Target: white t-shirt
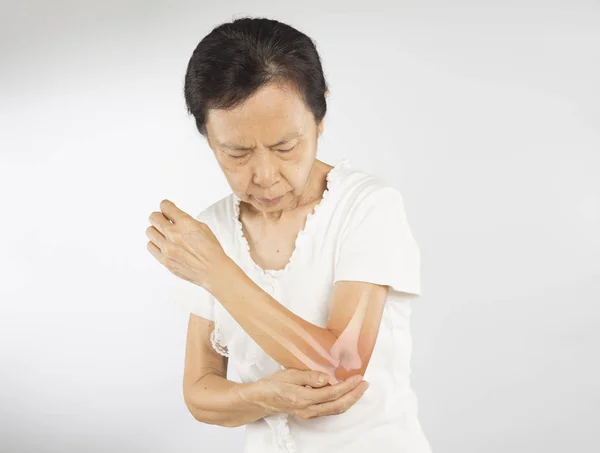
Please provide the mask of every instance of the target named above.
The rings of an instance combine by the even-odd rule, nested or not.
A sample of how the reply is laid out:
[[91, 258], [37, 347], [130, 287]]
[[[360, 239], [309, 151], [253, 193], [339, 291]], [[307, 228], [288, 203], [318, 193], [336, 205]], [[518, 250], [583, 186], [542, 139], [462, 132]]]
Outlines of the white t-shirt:
[[[431, 449], [418, 421], [417, 399], [409, 380], [412, 343], [410, 328], [411, 303], [420, 296], [420, 251], [407, 222], [401, 192], [379, 178], [352, 168], [348, 159], [342, 159], [329, 173], [323, 198], [307, 218], [304, 228], [297, 236], [294, 252], [285, 268], [280, 270], [263, 270], [252, 260], [239, 217], [239, 198], [233, 193], [203, 210], [196, 218], [209, 226], [226, 252], [257, 285], [298, 316], [320, 327], [326, 327], [329, 314], [329, 305], [334, 283], [340, 280], [355, 280], [390, 286], [376, 343], [364, 377], [371, 385], [356, 404], [342, 414], [305, 419], [286, 414], [274, 414], [246, 425], [245, 453], [355, 453], [369, 451], [381, 453], [430, 453]], [[216, 351], [228, 357], [243, 382], [254, 382], [284, 368], [265, 353], [208, 291], [180, 278], [176, 290], [176, 303], [181, 309], [216, 322], [210, 339]]]

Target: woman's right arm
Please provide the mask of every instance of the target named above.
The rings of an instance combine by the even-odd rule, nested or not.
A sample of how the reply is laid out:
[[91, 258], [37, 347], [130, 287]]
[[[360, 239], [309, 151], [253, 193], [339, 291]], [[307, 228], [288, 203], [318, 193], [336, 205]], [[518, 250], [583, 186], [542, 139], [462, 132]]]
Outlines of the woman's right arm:
[[[241, 390], [251, 386], [255, 383], [238, 383], [213, 374], [209, 374], [188, 389], [186, 403], [190, 411], [196, 420], [209, 424], [214, 424], [226, 427], [238, 427], [255, 421], [271, 414], [259, 405], [251, 403], [246, 399], [241, 398]], [[214, 409], [206, 409], [209, 407]]]
[[213, 348], [210, 342], [210, 334], [214, 328], [214, 322], [191, 313], [188, 325], [183, 384], [184, 400], [188, 409], [196, 420], [209, 424], [213, 424], [228, 427], [235, 427], [247, 424], [271, 414], [268, 410], [243, 395], [253, 394], [252, 390], [255, 383], [238, 383], [227, 379], [227, 370], [228, 358], [220, 355]]
[[[210, 334], [214, 328], [214, 322], [191, 313], [188, 328], [183, 389], [185, 404], [196, 420], [209, 424], [232, 427], [242, 426], [272, 414], [281, 413], [293, 414], [301, 418], [310, 418], [343, 413], [359, 400], [367, 387], [359, 375], [330, 386], [327, 382], [329, 375], [312, 370], [284, 369], [258, 381], [249, 383], [240, 383], [226, 379], [228, 359], [215, 352], [210, 342]], [[326, 380], [320, 381], [322, 375]]]

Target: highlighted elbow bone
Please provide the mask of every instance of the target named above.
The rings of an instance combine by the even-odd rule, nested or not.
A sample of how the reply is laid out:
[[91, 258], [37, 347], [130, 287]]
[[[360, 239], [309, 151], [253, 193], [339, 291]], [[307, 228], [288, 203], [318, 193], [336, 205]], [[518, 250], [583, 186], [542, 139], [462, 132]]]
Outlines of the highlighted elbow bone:
[[364, 297], [360, 302], [352, 318], [328, 352], [325, 348], [307, 332], [299, 327], [293, 327], [293, 331], [309, 344], [318, 354], [330, 364], [329, 366], [316, 362], [305, 354], [296, 346], [265, 323], [261, 322], [261, 327], [266, 333], [270, 335], [291, 352], [297, 358], [304, 364], [311, 369], [327, 373], [330, 377], [329, 383], [334, 384], [339, 382], [335, 375], [335, 369], [341, 366], [348, 371], [360, 369], [363, 363], [358, 350], [358, 345], [361, 329], [366, 315], [368, 299]]

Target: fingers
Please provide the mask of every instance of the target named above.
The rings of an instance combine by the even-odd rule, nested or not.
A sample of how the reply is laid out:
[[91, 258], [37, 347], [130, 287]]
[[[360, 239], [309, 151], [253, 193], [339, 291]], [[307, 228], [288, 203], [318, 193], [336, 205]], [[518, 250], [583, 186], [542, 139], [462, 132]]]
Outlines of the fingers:
[[160, 203], [160, 208], [162, 213], [166, 218], [174, 223], [185, 218], [188, 215], [177, 207], [173, 202], [167, 199], [163, 199]]
[[[361, 383], [345, 394], [338, 399], [322, 403], [312, 405], [300, 410], [296, 411], [294, 415], [303, 419], [308, 419], [323, 416], [339, 414], [345, 412], [357, 402], [362, 396], [368, 387], [368, 383], [366, 381], [362, 381]], [[342, 385], [344, 383], [336, 385]]]
[[[308, 386], [313, 388], [317, 387], [322, 387], [328, 384], [329, 379], [329, 375], [325, 373], [314, 370], [309, 370], [287, 369], [286, 371], [289, 377], [288, 382], [299, 385]], [[321, 381], [320, 378], [325, 378]]]
[[308, 398], [313, 404], [317, 404], [336, 400], [356, 388], [362, 381], [362, 375], [356, 375], [334, 385], [322, 388], [311, 389]]

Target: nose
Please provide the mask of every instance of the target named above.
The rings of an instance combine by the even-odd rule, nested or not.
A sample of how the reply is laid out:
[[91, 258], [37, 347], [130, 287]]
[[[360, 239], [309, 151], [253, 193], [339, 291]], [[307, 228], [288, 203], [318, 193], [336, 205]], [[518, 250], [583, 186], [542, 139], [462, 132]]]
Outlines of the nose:
[[279, 171], [278, 166], [269, 152], [261, 155], [260, 152], [256, 157], [253, 170], [253, 183], [264, 188], [268, 188], [277, 183], [279, 176]]

